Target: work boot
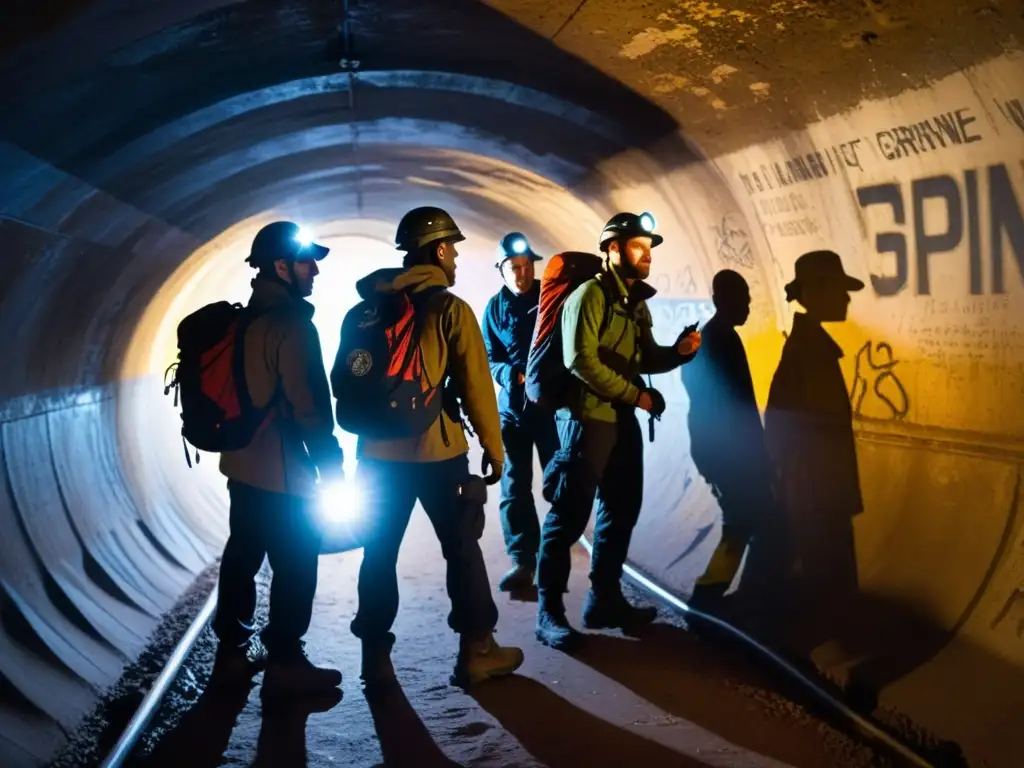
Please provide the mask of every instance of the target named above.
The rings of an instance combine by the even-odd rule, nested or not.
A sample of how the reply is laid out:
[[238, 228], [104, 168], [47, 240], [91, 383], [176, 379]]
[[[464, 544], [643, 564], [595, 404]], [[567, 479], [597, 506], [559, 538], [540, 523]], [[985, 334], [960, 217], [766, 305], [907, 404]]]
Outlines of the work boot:
[[380, 687], [397, 683], [395, 672], [390, 655], [395, 639], [394, 634], [390, 632], [381, 640], [362, 640], [362, 650], [361, 679], [366, 687]]
[[533, 586], [535, 574], [535, 564], [531, 563], [517, 563], [514, 567], [505, 573], [499, 582], [498, 587], [499, 591], [504, 592], [514, 592], [529, 589]]
[[602, 629], [619, 628], [625, 630], [633, 630], [649, 624], [657, 618], [657, 609], [652, 606], [637, 607], [630, 604], [620, 591], [596, 591], [592, 588], [587, 594], [582, 613], [583, 626], [589, 629]]
[[220, 643], [216, 652], [210, 680], [211, 684], [228, 685], [250, 679], [266, 666], [267, 654], [266, 648], [255, 638], [244, 646], [233, 646]]
[[268, 659], [263, 685], [263, 696], [301, 695], [317, 693], [340, 685], [342, 680], [341, 672], [335, 669], [318, 667], [311, 663], [301, 648], [285, 654], [271, 654]]
[[523, 651], [515, 647], [503, 647], [497, 644], [491, 633], [481, 640], [474, 640], [464, 635], [460, 637], [460, 649], [455, 668], [450, 678], [451, 684], [462, 687], [469, 687], [490, 678], [510, 674], [520, 667], [524, 659]]
[[556, 650], [568, 652], [579, 646], [584, 637], [568, 623], [563, 605], [547, 603], [542, 599], [539, 607], [535, 635], [540, 642]]

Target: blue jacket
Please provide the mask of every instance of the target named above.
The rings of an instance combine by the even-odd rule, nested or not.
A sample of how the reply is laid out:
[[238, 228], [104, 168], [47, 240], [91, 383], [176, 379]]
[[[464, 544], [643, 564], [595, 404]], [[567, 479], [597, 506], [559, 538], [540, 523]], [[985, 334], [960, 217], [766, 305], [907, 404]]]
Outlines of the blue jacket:
[[524, 385], [518, 382], [518, 373], [525, 374], [528, 356], [536, 321], [540, 289], [540, 281], [536, 279], [532, 287], [522, 295], [516, 295], [505, 286], [489, 300], [483, 315], [483, 335], [492, 376], [502, 389], [499, 395], [499, 410], [503, 416], [515, 416], [523, 412], [526, 402]]

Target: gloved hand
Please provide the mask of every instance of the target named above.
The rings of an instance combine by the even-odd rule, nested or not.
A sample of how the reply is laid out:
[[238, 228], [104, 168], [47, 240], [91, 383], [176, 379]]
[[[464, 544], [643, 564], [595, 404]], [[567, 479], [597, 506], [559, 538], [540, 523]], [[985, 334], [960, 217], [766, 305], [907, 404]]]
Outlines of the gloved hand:
[[494, 459], [485, 451], [481, 463], [481, 471], [484, 476], [484, 480], [487, 485], [491, 485], [499, 482], [503, 472], [503, 463], [499, 462]]
[[701, 345], [702, 339], [700, 331], [693, 331], [693, 332], [681, 338], [677, 344], [676, 348], [679, 354], [684, 357], [690, 356], [698, 351]]
[[648, 387], [643, 390], [649, 397], [651, 401], [651, 407], [647, 409], [650, 414], [655, 417], [660, 417], [666, 409], [666, 402], [662, 394], [658, 390]]

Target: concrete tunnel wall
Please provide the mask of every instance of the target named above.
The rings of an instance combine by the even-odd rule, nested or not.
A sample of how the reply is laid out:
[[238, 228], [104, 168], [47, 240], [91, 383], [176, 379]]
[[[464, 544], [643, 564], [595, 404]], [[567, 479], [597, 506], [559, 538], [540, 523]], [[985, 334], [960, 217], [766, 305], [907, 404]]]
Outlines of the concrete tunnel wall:
[[[469, 230], [457, 288], [480, 311], [493, 289], [492, 245], [507, 228], [524, 229], [542, 250], [593, 249], [594, 233], [618, 209], [653, 210], [667, 243], [655, 253], [656, 330], [669, 340], [684, 323], [709, 316], [709, 279], [721, 267], [737, 268], [750, 282], [755, 305], [743, 335], [762, 405], [795, 307], [782, 298], [798, 254], [832, 246], [868, 288], [854, 297], [848, 322], [828, 329], [847, 353], [842, 362], [854, 410], [865, 512], [855, 520], [859, 579], [878, 611], [859, 614], [876, 630], [877, 644], [850, 647], [848, 637], [819, 645], [810, 658], [840, 681], [854, 673], [889, 705], [991, 765], [1014, 765], [1014, 727], [1024, 719], [1024, 536], [1019, 515], [1024, 361], [1022, 290], [1024, 283], [1024, 130], [1019, 91], [1024, 60], [1012, 51], [757, 141], [700, 142], [625, 91], [608, 98], [608, 80], [518, 26], [466, 4], [461, 22], [485, 30], [458, 50], [401, 53], [353, 75], [356, 110], [343, 113], [349, 77], [302, 58], [329, 19], [306, 15], [261, 48], [268, 61], [254, 67], [242, 54], [266, 20], [259, 11], [213, 12], [161, 33], [161, 27], [207, 9], [180, 6], [175, 18], [141, 20], [118, 43], [97, 35], [73, 53], [80, 76], [69, 89], [57, 62], [28, 71], [13, 57], [5, 82], [20, 74], [0, 139], [5, 280], [0, 290], [2, 455], [7, 493], [0, 497], [0, 584], [2, 591], [0, 751], [24, 762], [45, 757], [144, 645], [160, 616], [218, 551], [226, 534], [224, 493], [211, 456], [189, 472], [159, 378], [173, 356], [173, 328], [184, 311], [216, 297], [245, 298], [247, 274], [238, 262], [256, 227], [279, 214], [306, 222], [341, 254], [388, 240], [400, 213], [423, 200], [446, 205]], [[645, 507], [630, 555], [634, 564], [686, 595], [718, 539], [714, 499], [688, 458], [687, 401], [677, 374], [655, 378], [671, 407], [646, 455]], [[201, 54], [189, 45], [206, 34], [220, 41], [204, 62], [209, 95], [175, 70]], [[327, 263], [321, 285], [344, 285], [348, 267], [339, 259]], [[666, 41], [642, 31], [631, 42], [637, 55]], [[316, 297], [321, 323], [334, 303], [321, 289]], [[337, 333], [320, 326], [327, 356]], [[500, 35], [510, 42], [498, 53], [486, 41]]]

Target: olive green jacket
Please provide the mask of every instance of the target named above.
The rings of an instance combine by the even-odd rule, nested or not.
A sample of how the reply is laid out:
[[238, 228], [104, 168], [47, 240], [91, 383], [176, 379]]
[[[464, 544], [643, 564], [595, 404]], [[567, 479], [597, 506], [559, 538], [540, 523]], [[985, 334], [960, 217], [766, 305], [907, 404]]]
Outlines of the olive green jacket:
[[642, 390], [640, 374], [665, 373], [692, 359], [693, 355], [681, 356], [674, 346], [660, 346], [652, 334], [653, 319], [646, 303], [657, 291], [642, 281], [636, 280], [629, 289], [606, 260], [605, 267], [598, 275], [579, 286], [568, 298], [561, 311], [564, 366], [579, 380], [571, 389], [568, 408], [574, 418], [583, 420], [616, 421], [616, 408], [634, 407]]

